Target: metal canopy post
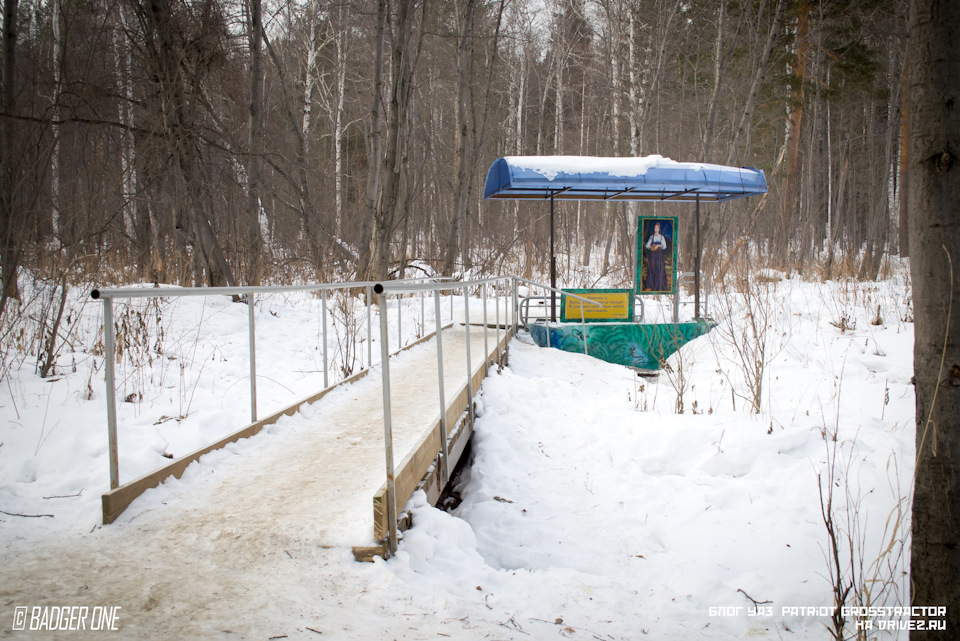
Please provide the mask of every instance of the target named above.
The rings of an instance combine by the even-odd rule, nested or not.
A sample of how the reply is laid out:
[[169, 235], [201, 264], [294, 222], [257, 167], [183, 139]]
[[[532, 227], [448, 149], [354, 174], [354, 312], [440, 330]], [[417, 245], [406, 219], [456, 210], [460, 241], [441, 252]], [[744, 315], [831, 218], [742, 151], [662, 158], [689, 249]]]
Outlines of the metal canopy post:
[[555, 222], [554, 195], [552, 192], [550, 198], [550, 275], [551, 297], [551, 321], [556, 323], [556, 268], [555, 245]]
[[696, 251], [694, 275], [695, 289], [695, 319], [700, 319], [700, 298], [701, 276], [701, 255], [702, 251], [701, 240], [700, 209], [700, 196], [698, 193], [695, 204], [696, 213], [695, 217], [696, 221]]

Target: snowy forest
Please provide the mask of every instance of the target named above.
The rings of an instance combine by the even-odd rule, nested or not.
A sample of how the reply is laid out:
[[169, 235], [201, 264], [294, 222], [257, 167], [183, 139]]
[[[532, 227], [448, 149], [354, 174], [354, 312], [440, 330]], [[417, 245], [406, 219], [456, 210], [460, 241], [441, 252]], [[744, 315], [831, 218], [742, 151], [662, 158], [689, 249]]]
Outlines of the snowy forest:
[[[905, 254], [906, 148], [905, 90], [906, 4], [905, 0], [720, 0], [708, 3], [679, 0], [313, 0], [274, 2], [95, 0], [75, 1], [5, 0], [0, 247], [4, 288], [0, 311], [17, 292], [19, 267], [50, 283], [262, 284], [471, 273], [543, 274], [546, 268], [547, 208], [482, 201], [485, 169], [500, 155], [660, 155], [677, 160], [751, 166], [765, 170], [771, 191], [764, 197], [704, 209], [704, 271], [716, 276], [731, 253], [744, 252], [775, 268], [876, 279], [884, 256]], [[578, 268], [629, 283], [630, 234], [625, 203], [585, 208], [575, 203], [558, 206], [559, 280], [575, 284]], [[693, 261], [689, 244], [680, 261]]]
[[[960, 317], [953, 308], [960, 295], [960, 226], [959, 2], [932, 0], [3, 0], [0, 117], [0, 634], [53, 625], [31, 613], [111, 607], [126, 635], [138, 638], [527, 638], [887, 640], [951, 639], [960, 623], [959, 509]], [[544, 291], [556, 239], [557, 288], [634, 288], [638, 216], [677, 221], [672, 268], [703, 271], [703, 286], [634, 298], [642, 322], [703, 322], [707, 333], [645, 371], [590, 357], [581, 300], [582, 353], [538, 347], [521, 319]], [[483, 199], [486, 170], [503, 156], [648, 157], [762, 169], [769, 189], [764, 195], [715, 203], [691, 203], [557, 202], [554, 231], [550, 203]], [[387, 419], [400, 396], [426, 422], [434, 410], [367, 373], [395, 371], [398, 382], [435, 385], [418, 358], [438, 368], [437, 421], [447, 414], [444, 376], [464, 376], [462, 426], [471, 425], [470, 449], [441, 504], [410, 494], [400, 548], [361, 564], [349, 549], [384, 550], [370, 522], [373, 492], [394, 477]], [[107, 493], [154, 474], [156, 483], [109, 516]], [[314, 488], [337, 491], [347, 477], [364, 500], [339, 513]], [[233, 286], [261, 286], [243, 302], [204, 287]], [[378, 465], [345, 464], [347, 452], [375, 452]], [[467, 373], [441, 366], [462, 343]], [[421, 435], [412, 419], [398, 460]], [[357, 411], [379, 410], [373, 432]], [[241, 437], [248, 418], [263, 431]], [[163, 476], [179, 462], [184, 476]]]

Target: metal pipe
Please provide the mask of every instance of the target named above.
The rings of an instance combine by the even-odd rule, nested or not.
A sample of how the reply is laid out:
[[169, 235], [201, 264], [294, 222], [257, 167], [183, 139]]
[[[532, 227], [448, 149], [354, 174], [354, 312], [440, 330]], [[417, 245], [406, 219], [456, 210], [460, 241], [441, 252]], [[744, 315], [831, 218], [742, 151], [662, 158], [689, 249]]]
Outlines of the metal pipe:
[[495, 311], [496, 333], [496, 343], [497, 361], [498, 367], [501, 363], [501, 354], [500, 347], [501, 343], [500, 336], [500, 325], [499, 302], [499, 293], [500, 289], [496, 286], [494, 287], [495, 297]]
[[367, 284], [366, 289], [367, 326], [367, 340], [368, 354], [367, 367], [373, 367], [372, 358], [372, 312], [371, 308], [372, 304], [372, 299], [371, 286]]
[[631, 278], [633, 282], [633, 290], [635, 295], [639, 295], [641, 287], [640, 278], [640, 269], [639, 265], [640, 257], [640, 245], [641, 239], [639, 225], [639, 216], [634, 216], [633, 211], [633, 205], [627, 204], [625, 206], [628, 219], [627, 228], [626, 226], [628, 237], [631, 233], [635, 236], [631, 246], [631, 255], [633, 272]]
[[[711, 281], [709, 277], [701, 273], [701, 286], [703, 290], [704, 315], [709, 316], [709, 298], [711, 286]], [[691, 280], [695, 276], [693, 272], [683, 272], [678, 275], [678, 291], [681, 284]], [[678, 295], [675, 295], [675, 301], [674, 322], [677, 322], [679, 306], [679, 300]]]
[[512, 277], [512, 291], [513, 323], [514, 335], [518, 334], [519, 326], [519, 313], [520, 311], [519, 306], [518, 281], [517, 277]]
[[481, 287], [481, 293], [483, 300], [483, 329], [484, 351], [484, 377], [489, 373], [489, 356], [490, 352], [488, 346], [488, 325], [487, 302], [487, 283], [483, 283]]
[[674, 293], [673, 316], [673, 323], [678, 323], [679, 315], [679, 301], [681, 293], [681, 280], [679, 277], [678, 280], [676, 290]]
[[251, 293], [246, 295], [248, 307], [249, 358], [250, 386], [251, 423], [257, 423], [257, 399], [256, 376], [256, 360], [255, 337], [255, 295]]
[[115, 343], [112, 299], [104, 298], [104, 336], [105, 358], [106, 397], [110, 475], [110, 485], [111, 489], [119, 488], [119, 473], [116, 404], [115, 375]]
[[587, 343], [587, 331], [586, 331], [584, 306], [581, 303], [580, 307], [581, 323], [583, 337], [584, 347], [584, 354], [589, 355]]
[[322, 333], [323, 347], [322, 351], [323, 357], [323, 374], [324, 388], [329, 387], [328, 378], [328, 345], [327, 322], [327, 291], [323, 290], [321, 295], [322, 305], [322, 310], [321, 314], [322, 318]]
[[556, 262], [554, 242], [555, 215], [554, 212], [554, 199], [551, 193], [550, 202], [550, 247], [551, 259], [550, 263], [551, 313], [551, 321], [556, 323]]
[[[145, 298], [195, 296], [243, 296], [249, 293], [262, 294], [308, 292], [337, 289], [357, 289], [377, 285], [378, 281], [349, 281], [342, 283], [326, 283], [310, 285], [271, 286], [196, 287], [161, 287], [139, 288], [111, 288], [95, 289], [90, 292], [93, 299], [107, 298]], [[436, 287], [438, 283], [452, 281], [451, 277], [437, 277], [435, 278], [400, 279], [391, 282], [400, 285], [426, 283], [425, 289]]]
[[380, 325], [381, 359], [384, 423], [385, 461], [387, 481], [387, 496], [388, 542], [390, 553], [394, 554], [398, 547], [397, 520], [396, 489], [393, 449], [391, 404], [389, 362], [388, 329], [387, 316], [384, 312], [386, 305], [386, 294], [378, 287], [378, 301]]
[[702, 245], [701, 247], [700, 202], [700, 195], [698, 194], [696, 198], [696, 243], [695, 274], [695, 319], [700, 319], [700, 281], [701, 261]]
[[473, 426], [475, 419], [475, 415], [473, 403], [472, 367], [471, 358], [470, 332], [469, 311], [469, 296], [468, 285], [463, 285], [464, 297], [464, 306], [466, 345], [467, 377], [467, 387], [468, 399], [467, 399], [470, 421]]
[[440, 411], [441, 468], [442, 480], [441, 486], [445, 486], [449, 479], [448, 446], [448, 428], [446, 414], [445, 392], [444, 385], [443, 362], [442, 336], [441, 329], [442, 325], [440, 307], [440, 290], [434, 290], [435, 314], [435, 326], [437, 349], [438, 379], [438, 384]]
[[520, 277], [512, 277], [519, 281], [534, 286], [552, 290], [560, 294], [597, 306], [602, 306], [602, 304], [598, 302], [569, 292], [565, 292], [562, 290], [553, 288], [547, 285]]
[[400, 281], [390, 281], [375, 283], [384, 289], [383, 290], [392, 294], [398, 294], [402, 293], [407, 294], [425, 291], [443, 290], [450, 289], [454, 291], [461, 288], [465, 284], [471, 287], [478, 287], [485, 283], [492, 283], [498, 281], [502, 277], [490, 277], [488, 278], [476, 279], [468, 281], [461, 281], [451, 288], [444, 283], [408, 283]]

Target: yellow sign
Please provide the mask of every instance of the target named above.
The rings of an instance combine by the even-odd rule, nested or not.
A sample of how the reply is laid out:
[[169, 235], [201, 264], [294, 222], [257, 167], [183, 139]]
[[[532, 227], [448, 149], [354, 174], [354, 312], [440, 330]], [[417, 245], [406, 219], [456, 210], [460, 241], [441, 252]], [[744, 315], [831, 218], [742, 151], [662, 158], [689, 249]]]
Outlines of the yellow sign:
[[563, 296], [561, 302], [561, 322], [578, 322], [582, 319], [588, 322], [619, 321], [632, 321], [633, 317], [632, 290], [626, 289], [564, 289], [564, 293], [571, 294], [600, 304], [595, 305], [570, 296]]

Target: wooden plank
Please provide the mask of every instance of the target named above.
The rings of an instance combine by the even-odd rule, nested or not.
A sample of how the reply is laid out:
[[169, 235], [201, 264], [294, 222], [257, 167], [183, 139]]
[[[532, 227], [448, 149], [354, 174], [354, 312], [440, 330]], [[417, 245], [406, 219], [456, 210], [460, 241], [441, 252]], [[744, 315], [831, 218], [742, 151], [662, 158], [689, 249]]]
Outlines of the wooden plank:
[[374, 546], [357, 546], [353, 547], [353, 552], [355, 560], [359, 562], [373, 562], [376, 557], [387, 558], [388, 556], [388, 546], [384, 543]]

